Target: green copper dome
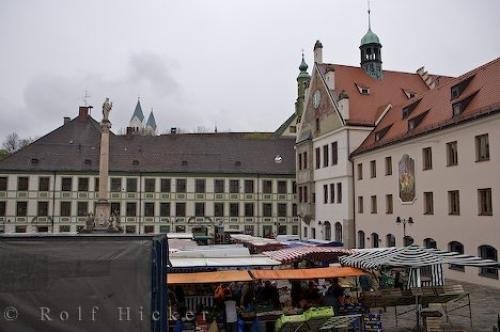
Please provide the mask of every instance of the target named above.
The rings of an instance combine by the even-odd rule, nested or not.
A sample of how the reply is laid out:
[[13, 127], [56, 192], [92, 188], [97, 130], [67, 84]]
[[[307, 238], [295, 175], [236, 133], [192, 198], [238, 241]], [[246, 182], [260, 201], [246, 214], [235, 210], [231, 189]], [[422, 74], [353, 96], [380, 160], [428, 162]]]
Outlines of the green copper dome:
[[372, 31], [370, 27], [369, 29], [366, 34], [365, 34], [361, 40], [361, 45], [372, 44], [380, 44], [380, 42], [378, 36], [373, 32]]
[[302, 73], [302, 71], [307, 71], [308, 67], [307, 63], [305, 62], [304, 55], [302, 55], [302, 60], [300, 66], [299, 64], [299, 69]]

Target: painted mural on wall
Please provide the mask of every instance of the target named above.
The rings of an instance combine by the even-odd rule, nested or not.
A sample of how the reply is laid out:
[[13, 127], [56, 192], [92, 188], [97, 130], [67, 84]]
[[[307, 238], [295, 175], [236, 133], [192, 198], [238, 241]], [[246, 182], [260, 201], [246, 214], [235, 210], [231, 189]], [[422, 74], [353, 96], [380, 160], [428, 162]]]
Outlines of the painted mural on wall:
[[399, 196], [402, 202], [414, 202], [416, 193], [415, 188], [415, 164], [414, 160], [405, 154], [402, 158], [399, 163]]

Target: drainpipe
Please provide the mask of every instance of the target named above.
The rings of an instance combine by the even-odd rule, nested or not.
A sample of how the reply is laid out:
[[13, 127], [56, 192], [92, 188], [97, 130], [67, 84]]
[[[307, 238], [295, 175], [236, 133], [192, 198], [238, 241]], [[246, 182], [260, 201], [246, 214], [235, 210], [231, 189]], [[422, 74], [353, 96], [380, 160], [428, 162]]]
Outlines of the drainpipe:
[[356, 237], [356, 233], [355, 228], [356, 230], [355, 217], [355, 195], [354, 174], [354, 164], [351, 158], [350, 157], [350, 141], [349, 128], [347, 131], [347, 146], [348, 160], [351, 166], [351, 175], [352, 195], [352, 208], [351, 206], [352, 211], [353, 233], [354, 238], [353, 239], [355, 243]]
[[141, 228], [142, 222], [141, 224], [142, 218], [142, 173], [139, 173], [139, 211], [138, 216], [139, 220], [138, 225], [139, 227], [138, 234], [141, 234]]
[[262, 223], [261, 207], [260, 202], [260, 176], [261, 175], [257, 174], [257, 186], [256, 190], [257, 202], [257, 217], [258, 215], [257, 224], [257, 236], [260, 236], [261, 232], [260, 231], [260, 227]]
[[56, 178], [56, 171], [54, 171], [53, 174], [53, 180], [52, 187], [53, 185], [52, 192], [52, 203], [51, 228], [53, 234], [54, 232], [54, 221], [55, 203], [55, 196]]

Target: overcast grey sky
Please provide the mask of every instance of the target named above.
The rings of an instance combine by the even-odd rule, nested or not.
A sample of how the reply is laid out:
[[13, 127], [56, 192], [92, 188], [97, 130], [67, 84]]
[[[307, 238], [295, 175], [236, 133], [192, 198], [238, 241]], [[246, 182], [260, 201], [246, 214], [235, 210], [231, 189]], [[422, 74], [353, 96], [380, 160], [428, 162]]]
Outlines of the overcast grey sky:
[[[1, 0], [0, 5], [0, 140], [13, 130], [23, 136], [40, 136], [61, 125], [64, 116], [75, 117], [86, 88], [90, 93], [89, 103], [95, 106], [93, 114], [100, 117], [100, 106], [107, 95], [114, 103], [111, 118], [115, 130], [126, 126], [140, 94], [145, 114], [153, 107], [161, 133], [173, 126], [193, 130], [200, 126], [238, 131], [261, 131], [274, 130], [293, 112], [300, 53], [304, 47], [308, 64], [312, 67], [312, 46], [317, 38], [324, 44], [324, 62], [359, 65], [359, 42], [367, 29], [366, 0], [325, 1], [265, 0], [68, 0]], [[500, 55], [500, 39], [498, 35], [499, 0], [472, 1], [466, 0], [372, 0], [372, 27], [382, 41], [383, 68], [413, 72], [424, 64], [430, 72], [448, 75], [459, 75]]]

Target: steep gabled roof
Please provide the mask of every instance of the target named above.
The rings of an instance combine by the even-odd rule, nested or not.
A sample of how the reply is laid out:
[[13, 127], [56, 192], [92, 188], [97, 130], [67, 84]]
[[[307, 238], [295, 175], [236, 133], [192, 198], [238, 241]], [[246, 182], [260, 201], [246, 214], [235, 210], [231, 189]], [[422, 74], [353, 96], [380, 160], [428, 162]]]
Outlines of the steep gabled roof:
[[[449, 79], [438, 87], [393, 108], [385, 115], [377, 126], [352, 155], [355, 155], [397, 142], [481, 117], [500, 112], [500, 57], [455, 79]], [[465, 109], [454, 116], [453, 105], [463, 101], [467, 102]], [[381, 139], [376, 140], [375, 133], [389, 126], [390, 128]], [[452, 98], [452, 91], [453, 87], [461, 87], [458, 97]], [[417, 127], [409, 129], [408, 121], [419, 119]], [[409, 107], [413, 107], [410, 115], [403, 117], [403, 111]]]
[[[130, 135], [118, 135], [110, 134], [110, 172], [118, 172], [187, 173], [206, 173], [292, 175], [295, 173], [294, 138], [276, 138], [273, 133], [245, 133], [174, 134], [154, 136]], [[99, 124], [90, 116], [76, 118], [8, 157], [0, 161], [0, 171], [31, 172], [99, 172], [99, 151], [100, 131]]]
[[154, 130], [158, 129], [157, 128], [157, 127], [154, 115], [152, 111], [151, 111], [148, 118], [147, 123], [146, 121], [146, 126], [152, 128]]
[[[430, 90], [418, 74], [386, 70], [383, 71], [383, 79], [379, 80], [373, 78], [368, 75], [359, 67], [335, 64], [324, 64], [316, 64], [320, 73], [325, 77], [326, 73], [333, 70], [335, 74], [335, 91], [329, 91], [335, 98], [341, 93], [348, 96], [349, 100], [349, 111], [350, 115], [347, 124], [352, 125], [361, 125], [374, 126], [377, 120], [385, 108], [389, 105], [398, 105], [406, 102], [408, 99], [404, 91], [411, 91], [420, 94]], [[442, 84], [451, 78], [443, 76], [439, 78], [439, 84]], [[364, 94], [360, 92], [359, 87], [368, 89], [368, 93]]]
[[139, 98], [138, 100], [135, 109], [130, 121], [131, 121], [135, 118], [137, 118], [141, 123], [144, 119], [144, 116], [140, 102]]

